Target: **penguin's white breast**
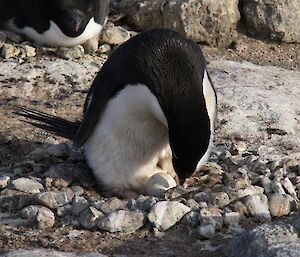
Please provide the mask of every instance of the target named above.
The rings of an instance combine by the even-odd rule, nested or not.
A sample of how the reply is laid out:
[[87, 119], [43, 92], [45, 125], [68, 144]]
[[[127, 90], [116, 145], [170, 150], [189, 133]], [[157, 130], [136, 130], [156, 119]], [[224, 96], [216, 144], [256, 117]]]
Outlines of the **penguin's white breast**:
[[34, 41], [39, 44], [51, 46], [60, 46], [69, 47], [78, 45], [83, 43], [95, 36], [99, 35], [102, 29], [102, 26], [94, 21], [94, 18], [91, 18], [82, 34], [76, 37], [69, 37], [64, 34], [54, 21], [50, 21], [50, 28], [46, 31], [41, 34], [37, 32], [37, 31], [30, 27], [25, 27], [21, 29], [17, 27], [14, 23], [14, 18], [2, 24], [6, 29], [11, 30], [17, 33], [25, 35], [30, 39]]
[[154, 174], [162, 171], [157, 168], [158, 162], [165, 159], [169, 161], [171, 166], [171, 151], [168, 136], [167, 121], [156, 98], [145, 85], [128, 85], [115, 96], [109, 101], [98, 123], [95, 127], [85, 146], [85, 153], [88, 164], [92, 169], [95, 176], [103, 185], [109, 188], [131, 188], [135, 189], [143, 187], [144, 183]]

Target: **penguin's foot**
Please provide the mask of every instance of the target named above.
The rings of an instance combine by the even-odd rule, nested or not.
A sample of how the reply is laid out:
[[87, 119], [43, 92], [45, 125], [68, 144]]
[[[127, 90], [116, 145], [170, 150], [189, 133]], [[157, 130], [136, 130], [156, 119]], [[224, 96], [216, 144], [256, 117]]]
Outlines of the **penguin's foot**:
[[84, 43], [81, 45], [84, 47], [85, 53], [91, 54], [96, 52], [98, 49], [99, 37], [98, 35], [94, 37], [92, 37], [92, 38], [88, 40]]

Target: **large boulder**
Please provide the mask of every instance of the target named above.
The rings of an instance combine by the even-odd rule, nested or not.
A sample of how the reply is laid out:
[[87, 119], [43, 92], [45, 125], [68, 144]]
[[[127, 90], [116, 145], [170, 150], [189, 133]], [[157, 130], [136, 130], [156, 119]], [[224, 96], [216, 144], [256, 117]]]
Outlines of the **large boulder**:
[[249, 28], [249, 32], [255, 35], [263, 37], [268, 37], [273, 40], [287, 42], [300, 42], [300, 28], [299, 24], [300, 20], [300, 0], [280, 0], [282, 1], [274, 0], [244, 0], [243, 6], [243, 10], [246, 22], [247, 27]]
[[218, 1], [208, 0], [146, 0], [142, 1], [136, 0], [123, 0], [119, 1], [113, 1], [113, 5], [117, 11], [123, 13], [127, 18], [128, 23], [136, 29], [141, 30], [156, 27], [164, 27], [176, 30], [177, 31], [198, 42], [203, 42], [212, 45], [222, 45], [227, 46], [231, 43], [234, 36], [237, 23], [240, 18], [238, 7], [238, 0], [222, 0]]
[[299, 104], [300, 89], [299, 85], [300, 77], [300, 71], [291, 71], [276, 67], [270, 66], [260, 66], [247, 62], [237, 62], [222, 60], [217, 61], [211, 61], [208, 67], [218, 95], [218, 118], [217, 129], [215, 134], [216, 138], [222, 138], [238, 136], [244, 138], [251, 148], [259, 153], [262, 158], [274, 159], [287, 157], [300, 160], [300, 108]]

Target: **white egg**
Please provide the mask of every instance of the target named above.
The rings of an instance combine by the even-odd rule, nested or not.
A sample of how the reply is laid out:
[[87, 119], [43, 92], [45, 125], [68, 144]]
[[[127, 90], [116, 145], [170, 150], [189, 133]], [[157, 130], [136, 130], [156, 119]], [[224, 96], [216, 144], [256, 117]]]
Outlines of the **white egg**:
[[167, 190], [171, 188], [176, 187], [177, 185], [174, 178], [169, 175], [170, 174], [160, 172], [153, 175], [149, 178], [145, 185], [145, 189], [147, 194], [153, 196], [162, 197]]

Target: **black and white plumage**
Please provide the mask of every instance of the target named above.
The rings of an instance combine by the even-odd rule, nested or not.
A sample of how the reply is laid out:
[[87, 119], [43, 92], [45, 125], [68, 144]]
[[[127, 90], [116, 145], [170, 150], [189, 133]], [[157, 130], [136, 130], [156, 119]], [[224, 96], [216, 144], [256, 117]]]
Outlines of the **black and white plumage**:
[[84, 146], [86, 159], [95, 176], [106, 188], [132, 189], [145, 194], [145, 184], [154, 173], [166, 173], [173, 177], [177, 174], [180, 180], [186, 179], [207, 160], [213, 137], [213, 126], [216, 114], [216, 95], [206, 70], [206, 62], [198, 45], [173, 31], [165, 29], [154, 29], [139, 34], [121, 45], [109, 58], [97, 75], [89, 91], [85, 102], [82, 122], [72, 122], [25, 108], [20, 108], [18, 113], [24, 116], [42, 122], [33, 124], [67, 138], [72, 139], [75, 146], [79, 147]]
[[20, 34], [24, 34], [30, 39], [41, 45], [56, 46], [62, 46], [69, 47], [86, 43], [86, 47], [95, 48], [98, 43], [98, 39], [103, 26], [107, 20], [109, 4], [109, 0], [0, 0], [0, 23], [2, 27]]

